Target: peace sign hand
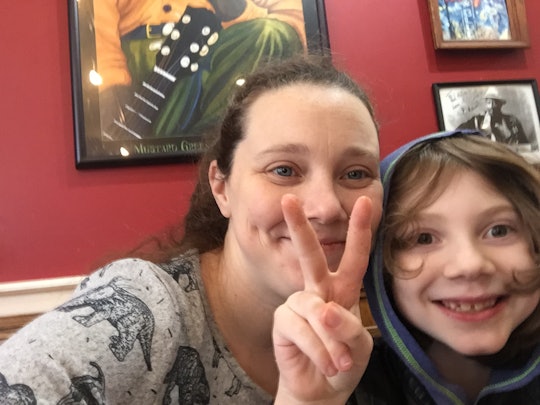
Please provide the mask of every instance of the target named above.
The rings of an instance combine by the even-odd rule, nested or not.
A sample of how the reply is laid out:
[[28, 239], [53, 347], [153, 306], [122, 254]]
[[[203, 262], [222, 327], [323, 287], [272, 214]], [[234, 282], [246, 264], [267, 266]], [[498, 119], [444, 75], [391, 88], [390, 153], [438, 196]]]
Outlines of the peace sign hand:
[[294, 294], [275, 311], [273, 335], [275, 355], [280, 372], [279, 385], [275, 403], [291, 404], [298, 403], [335, 403], [345, 402], [365, 371], [373, 345], [372, 337], [362, 324], [360, 316], [359, 303], [361, 285], [368, 263], [372, 236], [371, 229], [371, 199], [360, 196], [352, 210], [344, 253], [337, 271], [331, 272], [328, 268], [325, 256], [315, 233], [304, 213], [299, 198], [286, 194], [282, 199], [282, 208], [299, 261], [304, 279], [305, 289]]

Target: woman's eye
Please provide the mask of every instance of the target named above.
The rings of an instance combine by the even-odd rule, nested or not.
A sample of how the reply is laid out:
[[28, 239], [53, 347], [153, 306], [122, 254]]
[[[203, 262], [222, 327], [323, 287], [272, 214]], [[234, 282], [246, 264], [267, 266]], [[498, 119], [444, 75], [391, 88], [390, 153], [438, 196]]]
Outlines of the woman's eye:
[[281, 166], [274, 168], [272, 171], [276, 174], [280, 176], [289, 177], [294, 175], [294, 171], [291, 167], [287, 166]]
[[432, 243], [433, 241], [433, 237], [431, 234], [427, 233], [420, 233], [417, 238], [417, 243], [423, 245], [427, 245]]
[[367, 173], [363, 170], [353, 170], [348, 172], [347, 173], [346, 175], [348, 179], [350, 179], [354, 180], [361, 179], [367, 177]]
[[498, 238], [506, 236], [509, 232], [509, 230], [508, 226], [504, 225], [496, 225], [494, 226], [488, 230], [488, 235], [489, 237]]

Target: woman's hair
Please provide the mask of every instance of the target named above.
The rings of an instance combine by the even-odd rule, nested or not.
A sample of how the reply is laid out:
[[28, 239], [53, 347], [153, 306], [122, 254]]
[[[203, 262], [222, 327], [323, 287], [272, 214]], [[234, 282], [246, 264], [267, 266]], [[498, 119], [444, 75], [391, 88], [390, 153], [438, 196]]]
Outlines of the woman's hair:
[[[537, 224], [540, 218], [540, 172], [507, 146], [479, 136], [456, 136], [429, 140], [413, 147], [396, 163], [388, 192], [388, 200], [381, 229], [384, 235], [383, 252], [385, 271], [392, 276], [413, 277], [421, 271], [421, 267], [413, 271], [398, 268], [395, 254], [398, 250], [407, 248], [412, 242], [410, 236], [410, 226], [414, 224], [419, 212], [434, 202], [444, 191], [456, 174], [465, 171], [473, 171], [481, 176], [502, 195], [510, 201], [523, 224], [530, 239], [530, 252], [535, 262], [535, 268], [515, 272], [512, 287], [517, 293], [530, 293], [540, 288], [540, 228]], [[533, 346], [540, 343], [540, 309], [538, 306], [530, 317], [515, 330], [505, 348], [496, 357], [497, 361], [505, 361], [514, 357], [522, 350], [527, 351]]]
[[[267, 92], [300, 83], [344, 89], [361, 100], [369, 112], [375, 124], [374, 109], [365, 91], [360, 88], [349, 75], [337, 69], [333, 64], [330, 56], [318, 55], [300, 55], [279, 61], [270, 61], [246, 77], [244, 84], [238, 87], [232, 97], [221, 121], [221, 126], [207, 136], [205, 141], [206, 147], [199, 163], [199, 172], [198, 181], [191, 197], [189, 209], [184, 219], [183, 226], [172, 229], [166, 244], [162, 240], [154, 239], [152, 253], [144, 256], [153, 260], [163, 261], [188, 250], [195, 249], [203, 253], [222, 246], [228, 225], [228, 219], [222, 215], [216, 203], [209, 184], [208, 171], [210, 163], [215, 160], [218, 168], [225, 180], [230, 175], [237, 145], [244, 139], [246, 117], [252, 104], [262, 95]], [[137, 254], [142, 249], [136, 249], [132, 253]]]

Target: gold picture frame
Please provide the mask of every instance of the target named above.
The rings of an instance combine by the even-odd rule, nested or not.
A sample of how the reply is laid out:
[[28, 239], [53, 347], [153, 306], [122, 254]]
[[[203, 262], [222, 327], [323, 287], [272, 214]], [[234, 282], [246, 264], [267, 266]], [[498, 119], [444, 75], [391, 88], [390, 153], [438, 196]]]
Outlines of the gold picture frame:
[[435, 49], [485, 49], [508, 48], [525, 48], [530, 46], [524, 0], [428, 0], [431, 18], [433, 40]]

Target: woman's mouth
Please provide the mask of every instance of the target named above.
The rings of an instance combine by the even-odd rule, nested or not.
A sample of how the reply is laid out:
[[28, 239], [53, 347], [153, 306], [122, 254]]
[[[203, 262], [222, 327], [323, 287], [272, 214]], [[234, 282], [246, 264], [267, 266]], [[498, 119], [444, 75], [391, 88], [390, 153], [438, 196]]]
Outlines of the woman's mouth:
[[334, 242], [320, 242], [321, 248], [322, 246], [323, 251], [328, 252], [334, 252], [337, 250], [342, 251], [344, 247], [345, 243], [336, 241]]

